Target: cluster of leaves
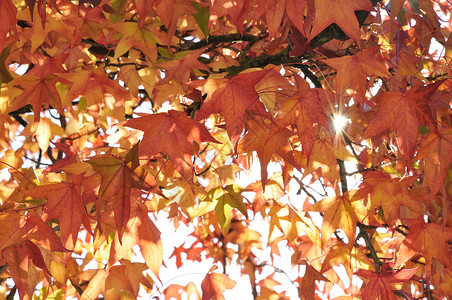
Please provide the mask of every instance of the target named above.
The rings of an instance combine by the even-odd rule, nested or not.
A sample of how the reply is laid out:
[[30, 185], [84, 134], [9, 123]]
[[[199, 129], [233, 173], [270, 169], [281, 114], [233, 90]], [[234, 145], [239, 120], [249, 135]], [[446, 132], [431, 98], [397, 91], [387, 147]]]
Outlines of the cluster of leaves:
[[[101, 0], [70, 1], [0, 0], [0, 203], [0, 243], [1, 297], [13, 297], [17, 290], [21, 299], [40, 297], [95, 299], [137, 298], [140, 293], [168, 299], [186, 297], [224, 299], [223, 291], [235, 288], [237, 278], [228, 278], [229, 266], [239, 266], [255, 299], [287, 299], [292, 287], [303, 300], [338, 295], [368, 299], [431, 299], [452, 296], [452, 167], [452, 117], [451, 104], [452, 82], [448, 78], [452, 49], [451, 3], [443, 0], [355, 0]], [[173, 262], [178, 269], [188, 262], [213, 265], [200, 282], [161, 284], [161, 275]], [[163, 253], [165, 236], [180, 227], [190, 228], [189, 238], [180, 241], [171, 253]], [[292, 279], [290, 285], [283, 284], [276, 274], [283, 272]], [[288, 260], [291, 270], [280, 270], [276, 260]], [[170, 219], [174, 226], [162, 229], [161, 216]], [[346, 127], [336, 126], [345, 119]]]

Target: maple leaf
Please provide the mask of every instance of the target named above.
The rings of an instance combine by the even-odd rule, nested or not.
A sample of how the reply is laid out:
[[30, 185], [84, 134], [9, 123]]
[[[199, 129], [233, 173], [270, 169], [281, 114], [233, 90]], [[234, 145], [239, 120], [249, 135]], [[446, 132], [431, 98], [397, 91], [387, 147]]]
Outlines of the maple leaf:
[[413, 212], [419, 214], [423, 212], [423, 207], [417, 198], [415, 198], [410, 189], [417, 177], [407, 177], [403, 179], [397, 178], [391, 178], [384, 173], [375, 171], [376, 172], [369, 172], [365, 175], [364, 180], [356, 194], [354, 196], [355, 199], [361, 198], [366, 198], [370, 195], [370, 202], [369, 211], [372, 212], [380, 206], [383, 208], [384, 220], [387, 224], [394, 225], [401, 215], [401, 206], [404, 206], [408, 208]]
[[346, 35], [352, 39], [359, 45], [361, 37], [359, 25], [355, 15], [355, 11], [360, 10], [364, 10], [369, 11], [373, 10], [373, 7], [369, 0], [347, 1], [349, 0], [317, 0], [315, 3], [315, 15], [312, 29], [309, 36], [309, 41], [312, 39], [333, 23], [336, 23], [343, 31]]
[[26, 74], [29, 75], [43, 77], [47, 74], [63, 73], [67, 71], [65, 69], [62, 65], [67, 57], [67, 55], [60, 54], [50, 57], [37, 53], [26, 53], [25, 56], [33, 64], [33, 68]]
[[120, 263], [125, 266], [124, 272], [126, 277], [130, 283], [132, 289], [129, 291], [137, 298], [140, 288], [140, 283], [146, 287], [152, 290], [152, 286], [143, 274], [143, 272], [147, 270], [146, 264], [137, 262], [131, 262], [127, 260], [121, 260]]
[[388, 129], [393, 129], [396, 135], [399, 148], [405, 160], [408, 169], [411, 169], [411, 162], [415, 151], [419, 125], [426, 125], [432, 131], [438, 134], [438, 130], [436, 126], [436, 121], [433, 119], [431, 111], [428, 105], [428, 101], [433, 94], [444, 81], [442, 80], [422, 87], [412, 88], [405, 93], [399, 92], [386, 92], [377, 97], [376, 102], [380, 107], [375, 117], [370, 123], [363, 134], [362, 139], [366, 139], [377, 135]]
[[417, 271], [419, 267], [412, 269], [407, 269], [392, 271], [388, 266], [384, 265], [382, 267], [383, 270], [379, 272], [370, 271], [370, 270], [359, 269], [355, 274], [363, 278], [369, 279], [369, 282], [365, 286], [362, 291], [362, 295], [363, 299], [368, 299], [372, 300], [377, 299], [380, 295], [380, 299], [384, 299], [393, 300], [397, 299], [394, 294], [391, 285], [393, 283], [398, 283], [408, 281]]
[[177, 53], [176, 58], [181, 57], [180, 59], [168, 61], [157, 65], [165, 70], [165, 78], [157, 84], [161, 85], [170, 82], [174, 77], [178, 82], [183, 83], [187, 82], [190, 77], [190, 72], [195, 69], [204, 70], [208, 70], [207, 66], [199, 61], [198, 59], [205, 49], [198, 49], [200, 50], [193, 51], [181, 52]]
[[229, 16], [232, 22], [236, 27], [239, 32], [243, 34], [243, 30], [245, 22], [244, 23], [246, 17], [247, 11], [250, 7], [252, 3], [248, 1], [244, 0], [233, 1], [231, 0], [217, 0], [219, 1], [209, 2], [210, 6], [209, 7], [210, 21], [221, 18], [223, 16]]
[[59, 238], [52, 229], [38, 216], [36, 212], [33, 211], [26, 216], [21, 216], [17, 214], [0, 212], [0, 221], [4, 224], [0, 228], [0, 249], [6, 248], [14, 244], [20, 243], [29, 240], [36, 244], [41, 245], [53, 251], [62, 251], [60, 252], [68, 251], [63, 246]]
[[399, 267], [410, 259], [414, 254], [419, 253], [425, 257], [426, 263], [426, 277], [429, 278], [431, 274], [432, 259], [435, 258], [449, 268], [452, 268], [452, 254], [449, 248], [448, 241], [452, 240], [452, 229], [448, 227], [444, 227], [439, 224], [429, 223], [425, 223], [421, 215], [421, 217], [417, 219], [408, 219], [404, 220], [409, 226], [409, 232], [399, 248], [395, 267]]
[[0, 48], [2, 51], [5, 47], [4, 41], [5, 43], [6, 36], [10, 30], [17, 31], [16, 26], [16, 20], [17, 10], [14, 4], [9, 0], [0, 0], [0, 7], [2, 8], [0, 11], [0, 20], [3, 20], [0, 24]]
[[58, 74], [62, 82], [67, 83], [70, 87], [69, 93], [65, 97], [64, 102], [71, 106], [71, 101], [84, 95], [87, 107], [94, 105], [103, 103], [108, 94], [112, 96], [118, 101], [130, 100], [131, 96], [124, 88], [120, 86], [118, 82], [110, 79], [106, 75], [105, 70], [101, 67], [89, 71], [85, 70], [73, 73]]
[[91, 230], [91, 226], [84, 206], [81, 197], [82, 182], [84, 178], [84, 174], [80, 174], [72, 177], [71, 181], [39, 186], [31, 190], [21, 191], [26, 195], [38, 198], [43, 198], [48, 199], [44, 207], [42, 215], [44, 222], [50, 221], [53, 219], [58, 219], [59, 223], [62, 241], [65, 248], [72, 250], [76, 244], [79, 229], [82, 222], [89, 233]]
[[23, 91], [13, 102], [10, 108], [10, 111], [15, 111], [29, 104], [33, 107], [34, 115], [34, 123], [36, 124], [40, 121], [40, 116], [43, 106], [47, 109], [50, 106], [62, 112], [62, 103], [58, 92], [55, 86], [58, 81], [57, 77], [50, 74], [47, 74], [42, 77], [27, 75], [17, 78], [10, 82], [11, 85], [19, 86], [23, 86]]
[[193, 282], [189, 282], [186, 286], [184, 286], [176, 284], [172, 284], [165, 289], [164, 294], [166, 299], [170, 299], [175, 298], [179, 300], [183, 299], [181, 298], [181, 292], [185, 292], [187, 295], [188, 299], [190, 299], [192, 294], [196, 296], [196, 300], [201, 298], [201, 296], [196, 286]]
[[244, 216], [248, 216], [246, 207], [243, 201], [243, 196], [240, 194], [246, 190], [237, 185], [233, 184], [225, 187], [219, 187], [212, 189], [207, 193], [206, 197], [203, 201], [199, 206], [193, 216], [196, 217], [215, 209], [220, 228], [225, 236], [228, 232], [231, 224], [232, 214], [232, 209], [235, 208], [239, 210]]
[[201, 283], [202, 292], [203, 292], [202, 296], [202, 300], [206, 300], [211, 299], [214, 297], [219, 300], [225, 300], [223, 293], [225, 289], [231, 289], [235, 287], [236, 283], [234, 280], [230, 279], [227, 275], [219, 273], [208, 273]]
[[35, 287], [38, 282], [38, 272], [35, 267], [40, 268], [50, 275], [50, 273], [45, 263], [40, 249], [30, 241], [27, 240], [19, 244], [15, 244], [6, 248], [1, 251], [2, 260], [0, 260], [2, 264], [8, 263], [10, 271], [19, 292], [20, 299], [25, 299], [27, 295], [30, 300], [32, 298]]
[[116, 48], [114, 59], [115, 59], [121, 56], [129, 50], [134, 47], [141, 49], [143, 52], [152, 63], [155, 63], [157, 59], [157, 54], [156, 39], [153, 33], [149, 29], [147, 25], [140, 26], [137, 22], [120, 22], [122, 23], [111, 24], [110, 27], [116, 30], [122, 34], [122, 36]]
[[127, 257], [133, 246], [138, 245], [145, 261], [150, 270], [158, 277], [158, 274], [163, 261], [163, 248], [159, 231], [148, 215], [148, 208], [143, 204], [136, 202], [132, 208], [130, 217], [125, 227], [123, 237], [121, 243], [117, 234], [116, 234], [111, 247], [108, 265], [110, 266], [123, 258]]
[[268, 116], [268, 112], [260, 101], [254, 86], [269, 72], [267, 69], [253, 72], [239, 74], [231, 78], [226, 78], [216, 79], [210, 78], [206, 80], [198, 80], [188, 83], [188, 85], [200, 90], [204, 93], [207, 93], [207, 97], [201, 107], [196, 117], [198, 120], [203, 119], [214, 113], [221, 112], [224, 117], [226, 125], [226, 129], [235, 149], [237, 148], [238, 141], [242, 133], [245, 122], [246, 112], [252, 112], [264, 116]]
[[155, 0], [135, 0], [134, 3], [135, 6], [137, 10], [137, 12], [140, 18], [139, 25], [140, 28], [143, 27], [144, 23], [145, 23], [146, 17], [150, 11], [151, 12], [153, 10], [153, 6], [155, 2]]
[[238, 146], [237, 151], [239, 153], [251, 153], [252, 151], [256, 151], [261, 165], [261, 175], [262, 187], [265, 191], [265, 187], [267, 180], [267, 166], [271, 159], [276, 154], [283, 158], [285, 162], [289, 163], [294, 166], [296, 165], [293, 155], [291, 146], [288, 139], [294, 134], [291, 131], [285, 128], [279, 128], [276, 126], [268, 125], [251, 119], [247, 124], [248, 133], [242, 138]]
[[275, 123], [282, 127], [286, 127], [289, 125], [293, 124], [297, 126], [297, 132], [304, 151], [309, 162], [315, 142], [316, 135], [314, 129], [314, 124], [317, 123], [329, 129], [329, 122], [325, 108], [330, 99], [334, 99], [334, 95], [324, 90], [318, 89], [310, 89], [309, 84], [297, 74], [294, 75], [297, 85], [297, 93], [282, 103], [279, 113], [275, 119]]
[[66, 24], [73, 25], [74, 29], [74, 35], [70, 41], [72, 45], [77, 45], [83, 37], [89, 36], [98, 43], [106, 46], [108, 44], [104, 29], [108, 26], [109, 22], [104, 16], [104, 9], [103, 4], [95, 7], [88, 7], [84, 5], [81, 5], [77, 8], [80, 13], [78, 17], [74, 17], [67, 20]]
[[307, 167], [304, 172], [303, 177], [309, 175], [320, 167], [328, 180], [332, 183], [340, 179], [339, 173], [337, 169], [337, 163], [336, 159], [335, 148], [329, 137], [322, 139], [316, 139], [312, 148], [311, 156]]
[[241, 259], [246, 260], [251, 256], [253, 256], [252, 251], [253, 248], [262, 249], [261, 234], [254, 230], [252, 230], [242, 223], [238, 222], [232, 222], [230, 230], [225, 237], [225, 242], [233, 243], [240, 246], [240, 251], [239, 255]]
[[355, 89], [357, 93], [358, 100], [362, 105], [364, 102], [365, 93], [367, 84], [367, 77], [371, 76], [382, 77], [390, 77], [391, 75], [385, 66], [378, 47], [370, 47], [372, 48], [367, 48], [351, 56], [345, 56], [337, 58], [324, 59], [323, 62], [335, 68], [338, 72], [336, 78], [336, 90], [340, 93], [344, 91], [349, 86]]
[[177, 24], [179, 17], [185, 15], [193, 15], [197, 12], [191, 2], [182, 0], [171, 0], [167, 1], [160, 1], [156, 6], [156, 11], [159, 16], [165, 25], [167, 29], [167, 37], [168, 43], [176, 31]]
[[127, 121], [124, 125], [132, 128], [142, 130], [144, 135], [139, 147], [139, 155], [142, 156], [152, 157], [160, 153], [168, 155], [174, 167], [189, 183], [193, 184], [193, 164], [192, 160], [193, 150], [193, 141], [218, 143], [210, 134], [203, 125], [187, 117], [184, 112], [171, 110], [167, 113], [163, 113], [147, 115]]
[[53, 172], [58, 172], [62, 171], [62, 167], [78, 162], [80, 159], [78, 156], [76, 149], [70, 145], [65, 144], [61, 143], [54, 143], [55, 147], [62, 151], [65, 155], [63, 159], [55, 161], [51, 166], [47, 167], [44, 171], [44, 173]]
[[85, 271], [77, 276], [82, 280], [84, 279], [89, 284], [80, 296], [80, 300], [89, 300], [96, 299], [98, 295], [102, 293], [105, 289], [105, 285], [108, 274], [108, 271], [103, 269], [95, 270], [91, 270]]
[[314, 204], [306, 210], [311, 211], [324, 212], [324, 220], [321, 229], [321, 243], [322, 248], [334, 232], [339, 228], [343, 230], [347, 236], [349, 241], [349, 245], [353, 245], [353, 241], [355, 240], [356, 226], [357, 222], [362, 222], [367, 214], [367, 210], [362, 203], [358, 200], [353, 199], [353, 196], [357, 191], [350, 191], [341, 196], [328, 197]]
[[254, 19], [258, 19], [261, 15], [265, 14], [265, 20], [268, 27], [269, 35], [271, 37], [273, 37], [279, 29], [281, 25], [281, 21], [283, 20], [284, 13], [286, 13], [289, 19], [297, 28], [301, 33], [304, 33], [304, 27], [303, 29], [304, 20], [305, 0], [300, 1], [290, 0], [270, 0], [272, 1], [260, 0], [254, 18]]
[[278, 234], [273, 230], [276, 228], [280, 229], [284, 234], [286, 239], [292, 242], [296, 240], [299, 236], [303, 234], [307, 234], [311, 240], [318, 241], [319, 239], [318, 229], [314, 226], [312, 222], [302, 214], [295, 211], [293, 208], [285, 206], [278, 205], [274, 205], [268, 213], [271, 218], [270, 221], [269, 240], [272, 241], [275, 239]]
[[133, 289], [131, 285], [130, 281], [125, 272], [126, 267], [122, 265], [117, 266], [113, 266], [108, 269], [108, 273], [107, 277], [105, 281], [105, 290], [101, 293], [108, 299], [121, 299], [121, 290], [129, 291], [133, 294]]
[[316, 280], [320, 280], [328, 282], [331, 282], [313, 267], [309, 264], [304, 261], [303, 262], [302, 264], [306, 265], [305, 273], [302, 279], [301, 280], [299, 288], [299, 293], [300, 299], [307, 300], [312, 300], [316, 298], [314, 296], [315, 292], [315, 282]]
[[423, 140], [419, 148], [416, 158], [425, 160], [425, 171], [426, 179], [430, 188], [430, 191], [432, 195], [436, 194], [442, 187], [446, 178], [450, 163], [452, 162], [452, 130], [450, 129], [440, 131], [441, 135], [429, 134], [426, 139]]
[[137, 146], [136, 144], [124, 159], [108, 155], [103, 157], [92, 158], [87, 162], [93, 166], [94, 170], [100, 174], [102, 179], [97, 202], [98, 211], [113, 207], [116, 227], [118, 231], [120, 242], [122, 239], [123, 231], [129, 219], [130, 213], [130, 206], [131, 192], [132, 188], [146, 190], [157, 194], [164, 197], [152, 175], [142, 169], [138, 161]]
[[342, 265], [344, 266], [346, 271], [350, 278], [353, 274], [353, 270], [357, 269], [361, 269], [365, 268], [366, 270], [371, 269], [374, 264], [370, 258], [360, 249], [354, 247], [350, 249], [347, 244], [339, 244], [331, 247], [324, 260], [321, 267], [320, 273], [324, 273], [335, 266]]

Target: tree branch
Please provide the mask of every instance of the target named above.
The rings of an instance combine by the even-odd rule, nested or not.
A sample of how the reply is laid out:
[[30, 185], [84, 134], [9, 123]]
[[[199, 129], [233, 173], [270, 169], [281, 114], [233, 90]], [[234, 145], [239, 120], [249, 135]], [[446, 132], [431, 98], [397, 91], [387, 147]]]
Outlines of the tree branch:
[[[381, 263], [376, 251], [368, 234], [366, 230], [366, 226], [358, 222], [357, 225], [360, 231], [357, 238], [361, 237], [365, 240], [366, 246], [369, 251], [371, 257], [374, 262], [376, 272], [380, 271]], [[347, 192], [348, 190], [345, 166], [344, 161], [338, 159], [337, 161], [339, 168], [340, 177], [341, 183], [341, 190], [343, 194]]]

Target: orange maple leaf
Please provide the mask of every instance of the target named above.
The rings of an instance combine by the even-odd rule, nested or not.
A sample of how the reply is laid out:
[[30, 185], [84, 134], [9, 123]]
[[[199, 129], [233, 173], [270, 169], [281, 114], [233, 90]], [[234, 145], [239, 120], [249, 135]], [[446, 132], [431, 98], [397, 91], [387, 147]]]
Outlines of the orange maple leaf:
[[153, 6], [155, 2], [155, 0], [135, 0], [134, 3], [135, 6], [137, 10], [137, 12], [140, 18], [139, 25], [140, 28], [143, 27], [144, 23], [145, 23], [146, 17], [150, 11], [151, 12], [153, 10]]
[[0, 228], [0, 250], [5, 248], [14, 244], [20, 243], [28, 239], [35, 243], [53, 251], [62, 251], [60, 252], [68, 251], [62, 245], [61, 241], [52, 229], [45, 223], [42, 220], [34, 210], [26, 216], [21, 216], [17, 214], [0, 212], [0, 221], [2, 225]]
[[400, 246], [397, 256], [396, 266], [400, 266], [410, 259], [414, 254], [419, 253], [425, 257], [426, 263], [426, 277], [429, 278], [431, 273], [432, 259], [435, 258], [449, 268], [452, 269], [452, 254], [448, 242], [452, 240], [452, 229], [449, 227], [445, 227], [439, 224], [431, 223], [425, 223], [422, 216], [417, 219], [411, 219], [403, 220], [409, 225], [409, 232], [408, 234]]
[[309, 40], [311, 40], [329, 26], [333, 23], [335, 23], [342, 29], [345, 34], [360, 45], [361, 34], [358, 21], [355, 15], [355, 11], [360, 10], [364, 10], [369, 11], [373, 10], [373, 6], [369, 0], [357, 0], [353, 1], [345, 0], [317, 0], [315, 3], [315, 15], [312, 30], [309, 36]]
[[190, 299], [192, 294], [194, 294], [196, 299], [200, 299], [201, 297], [199, 292], [196, 286], [193, 282], [189, 282], [186, 286], [184, 286], [176, 284], [172, 284], [165, 289], [164, 293], [165, 299], [170, 299], [174, 298], [178, 300], [182, 300], [181, 296], [184, 291], [187, 295], [188, 299]]
[[122, 239], [123, 231], [130, 217], [131, 193], [132, 188], [146, 190], [164, 197], [152, 175], [143, 170], [138, 164], [137, 147], [135, 146], [124, 159], [109, 155], [93, 158], [86, 162], [92, 165], [94, 170], [101, 175], [102, 179], [97, 202], [97, 211], [99, 212], [103, 210], [113, 208], [116, 227], [118, 231], [120, 242]]
[[236, 283], [234, 280], [230, 279], [227, 275], [219, 273], [208, 273], [204, 279], [201, 284], [203, 294], [202, 296], [202, 300], [209, 300], [214, 298], [215, 296], [217, 300], [225, 300], [223, 293], [225, 289], [231, 289], [235, 287]]
[[210, 78], [206, 80], [196, 80], [187, 84], [208, 94], [196, 117], [198, 120], [203, 119], [214, 113], [221, 112], [224, 117], [226, 125], [226, 129], [235, 149], [237, 148], [238, 141], [242, 133], [245, 121], [246, 113], [251, 112], [264, 116], [268, 116], [269, 114], [260, 100], [254, 86], [270, 71], [266, 70], [239, 74], [231, 78], [226, 78], [216, 79]]
[[440, 131], [441, 135], [429, 134], [425, 140], [423, 140], [420, 146], [416, 157], [419, 159], [424, 159], [425, 163], [425, 176], [432, 195], [434, 195], [440, 190], [444, 183], [446, 178], [450, 163], [452, 162], [452, 129], [450, 129]]
[[168, 1], [159, 1], [156, 7], [156, 12], [161, 20], [162, 20], [167, 29], [167, 42], [170, 42], [176, 30], [177, 23], [179, 18], [184, 15], [192, 15], [197, 12], [191, 2], [182, 0], [170, 0]]
[[209, 9], [210, 20], [215, 20], [220, 18], [223, 16], [229, 16], [232, 22], [237, 28], [237, 29], [242, 35], [244, 27], [246, 15], [248, 10], [252, 4], [252, 2], [245, 0], [219, 0], [208, 2], [210, 5]]
[[361, 202], [352, 198], [356, 191], [350, 191], [341, 196], [328, 197], [314, 204], [306, 210], [311, 211], [324, 212], [324, 218], [321, 229], [321, 245], [324, 246], [336, 229], [342, 229], [346, 234], [349, 241], [349, 245], [353, 246], [353, 241], [355, 240], [356, 224], [363, 221], [367, 214], [367, 210]]
[[105, 70], [101, 67], [100, 67], [90, 71], [85, 70], [74, 73], [59, 74], [62, 82], [67, 83], [70, 87], [69, 93], [65, 96], [65, 104], [72, 106], [71, 101], [84, 95], [87, 107], [97, 104], [103, 103], [106, 96], [109, 95], [113, 96], [118, 101], [124, 101], [131, 98], [130, 94], [123, 87], [119, 85], [118, 81], [112, 80], [107, 77]]
[[141, 50], [152, 63], [155, 63], [157, 59], [157, 52], [156, 39], [154, 35], [151, 31], [151, 26], [146, 25], [141, 26], [135, 22], [121, 22], [119, 23], [114, 23], [109, 26], [113, 29], [116, 30], [122, 34], [121, 38], [116, 48], [115, 53], [115, 59], [121, 56], [132, 48], [135, 47]]
[[0, 20], [2, 20], [0, 23], [0, 51], [4, 49], [5, 48], [5, 44], [4, 44], [6, 37], [6, 36], [10, 30], [17, 31], [16, 26], [16, 20], [17, 10], [14, 4], [9, 0], [0, 0], [0, 8], [1, 6], [0, 15]]
[[84, 174], [79, 174], [81, 175], [72, 176], [70, 181], [40, 186], [21, 192], [27, 195], [38, 198], [48, 199], [44, 206], [42, 217], [45, 222], [55, 219], [59, 220], [60, 231], [63, 244], [66, 248], [72, 250], [75, 245], [80, 227], [82, 223], [89, 232], [91, 232], [90, 222], [81, 198], [83, 179]]
[[340, 176], [337, 167], [337, 163], [335, 151], [335, 148], [330, 138], [326, 136], [326, 138], [315, 139], [309, 163], [302, 177], [304, 177], [308, 175], [315, 171], [320, 167], [321, 168], [325, 178], [333, 184], [336, 181], [340, 179]]
[[174, 78], [179, 82], [182, 83], [188, 82], [190, 77], [190, 72], [195, 69], [204, 70], [208, 70], [207, 66], [200, 62], [198, 59], [202, 53], [203, 53], [204, 49], [199, 49], [195, 51], [184, 51], [177, 53], [177, 57], [184, 56], [180, 59], [172, 60], [157, 65], [165, 70], [165, 78], [157, 84], [159, 85], [166, 84]]
[[269, 37], [273, 37], [280, 28], [283, 17], [285, 12], [288, 18], [304, 36], [304, 27], [303, 29], [304, 20], [305, 0], [260, 0], [254, 18], [256, 21], [261, 15], [265, 15], [265, 20], [268, 27]]
[[433, 94], [445, 80], [441, 80], [434, 83], [421, 87], [414, 88], [409, 90], [405, 93], [399, 92], [387, 92], [380, 95], [376, 100], [377, 103], [380, 107], [376, 115], [364, 132], [362, 139], [367, 139], [370, 137], [376, 136], [388, 129], [392, 128], [396, 134], [398, 146], [405, 160], [408, 169], [411, 169], [411, 162], [415, 151], [419, 125], [425, 125], [432, 131], [438, 134], [438, 130], [436, 126], [436, 122], [433, 118], [431, 111], [428, 105], [428, 101]]
[[139, 155], [142, 156], [152, 157], [160, 153], [168, 155], [174, 167], [189, 183], [193, 184], [193, 164], [192, 160], [193, 150], [193, 141], [219, 143], [210, 134], [203, 125], [187, 117], [184, 112], [171, 110], [167, 113], [162, 113], [147, 115], [127, 121], [124, 125], [133, 128], [144, 131], [144, 135], [139, 147]]
[[324, 259], [320, 272], [322, 274], [331, 269], [335, 266], [343, 265], [350, 279], [352, 276], [354, 271], [353, 270], [359, 267], [369, 269], [374, 265], [373, 261], [368, 257], [364, 251], [362, 251], [362, 245], [360, 249], [355, 247], [351, 248], [347, 246], [349, 245], [342, 243], [338, 243], [330, 247], [329, 251]]
[[129, 291], [133, 295], [137, 298], [140, 287], [140, 282], [147, 287], [152, 289], [152, 285], [150, 285], [147, 279], [143, 275], [143, 273], [146, 269], [145, 264], [141, 263], [132, 263], [126, 260], [121, 260], [121, 265], [117, 265], [110, 267], [107, 271], [107, 277], [105, 281], [104, 291], [102, 293], [106, 299], [121, 299], [121, 290]]
[[77, 152], [75, 148], [70, 145], [65, 144], [61, 143], [54, 143], [55, 147], [62, 151], [65, 155], [66, 156], [62, 159], [55, 161], [51, 166], [47, 167], [44, 171], [44, 173], [53, 172], [61, 172], [63, 167], [77, 162], [81, 160], [80, 159]]
[[391, 75], [385, 66], [378, 47], [370, 47], [372, 48], [367, 48], [353, 55], [327, 59], [323, 60], [323, 62], [331, 66], [337, 70], [336, 85], [336, 89], [338, 93], [342, 93], [349, 86], [355, 89], [357, 93], [358, 100], [361, 105], [364, 103], [364, 98], [367, 85], [367, 77], [371, 76], [390, 77]]
[[160, 232], [149, 217], [147, 207], [143, 204], [135, 202], [131, 209], [131, 215], [125, 227], [121, 245], [118, 234], [116, 234], [110, 249], [110, 255], [108, 265], [111, 266], [120, 260], [129, 256], [132, 249], [135, 245], [139, 246], [144, 259], [150, 270], [158, 277], [159, 271], [163, 261], [163, 248], [160, 236]]
[[304, 151], [309, 161], [314, 145], [316, 137], [317, 137], [314, 130], [314, 123], [320, 124], [326, 128], [329, 128], [329, 120], [325, 109], [328, 102], [334, 99], [334, 95], [326, 90], [318, 89], [311, 89], [306, 81], [298, 75], [294, 74], [297, 85], [297, 93], [282, 103], [279, 113], [275, 119], [275, 123], [282, 127], [286, 127], [294, 123], [297, 127], [297, 132]]
[[267, 181], [267, 165], [276, 153], [278, 155], [286, 162], [294, 166], [296, 165], [293, 155], [293, 151], [288, 138], [294, 134], [291, 131], [285, 128], [280, 128], [273, 125], [267, 125], [261, 122], [254, 120], [250, 120], [247, 124], [248, 133], [240, 140], [237, 151], [239, 153], [251, 153], [252, 151], [256, 151], [261, 165], [261, 179], [263, 191]]
[[389, 268], [387, 264], [382, 265], [382, 271], [378, 272], [368, 270], [360, 269], [354, 273], [359, 276], [370, 280], [365, 286], [362, 291], [362, 299], [376, 300], [380, 294], [380, 299], [391, 300], [396, 300], [391, 284], [394, 283], [399, 283], [407, 281], [416, 273], [419, 267], [412, 269], [406, 269], [394, 271]]
[[10, 84], [13, 85], [22, 86], [24, 91], [15, 99], [9, 109], [12, 111], [17, 110], [29, 104], [33, 107], [34, 115], [35, 116], [34, 121], [35, 124], [39, 123], [41, 110], [44, 106], [47, 110], [50, 105], [62, 113], [62, 104], [60, 96], [55, 86], [58, 81], [57, 77], [50, 74], [46, 74], [42, 77], [30, 75], [24, 75], [11, 81]]
[[[401, 213], [400, 207], [403, 206], [409, 208], [412, 213], [418, 214], [422, 214], [424, 209], [419, 200], [415, 198], [410, 189], [416, 180], [416, 177], [407, 177], [402, 179], [398, 178], [390, 178], [390, 176], [380, 171], [373, 172], [369, 172], [364, 176], [364, 180], [359, 187], [359, 191], [354, 195], [355, 199], [361, 198], [359, 199], [370, 197], [370, 203], [369, 212], [374, 214], [374, 210], [380, 206], [383, 208], [385, 222], [390, 225], [395, 225], [396, 221], [400, 219]], [[409, 213], [407, 210], [405, 213]]]
[[305, 273], [303, 277], [300, 281], [299, 292], [300, 299], [307, 300], [312, 300], [317, 299], [314, 297], [316, 288], [315, 282], [318, 280], [329, 282], [331, 281], [325, 277], [313, 267], [304, 260], [300, 263], [306, 266]]
[[15, 244], [4, 249], [1, 252], [2, 259], [0, 259], [0, 264], [8, 263], [8, 270], [10, 271], [19, 292], [20, 299], [22, 299], [26, 296], [32, 300], [35, 287], [39, 280], [38, 271], [36, 268], [37, 266], [50, 275], [50, 272], [45, 263], [40, 249], [30, 241], [27, 240], [19, 244]]

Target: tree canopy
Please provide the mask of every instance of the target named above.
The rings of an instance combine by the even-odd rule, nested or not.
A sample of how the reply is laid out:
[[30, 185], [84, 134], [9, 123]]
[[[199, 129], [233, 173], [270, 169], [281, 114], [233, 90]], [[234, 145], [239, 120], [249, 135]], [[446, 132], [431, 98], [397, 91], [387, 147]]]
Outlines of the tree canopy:
[[[442, 0], [119, 0], [0, 0], [0, 299], [44, 299], [125, 299], [143, 297], [155, 299], [224, 299], [239, 288], [247, 287], [242, 299], [333, 299], [438, 299], [452, 297], [452, 82], [450, 78], [452, 47], [451, 2]], [[187, 274], [185, 265], [193, 266]]]

